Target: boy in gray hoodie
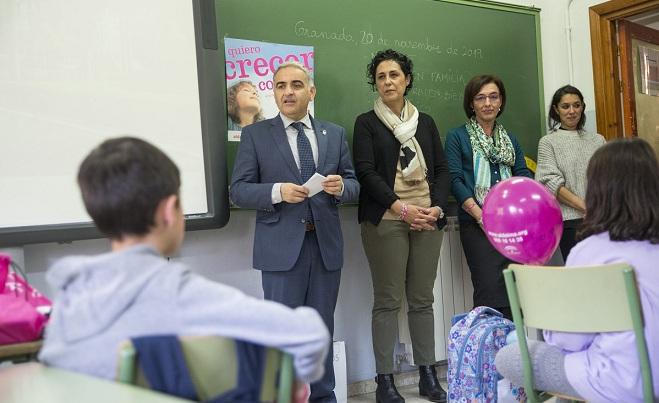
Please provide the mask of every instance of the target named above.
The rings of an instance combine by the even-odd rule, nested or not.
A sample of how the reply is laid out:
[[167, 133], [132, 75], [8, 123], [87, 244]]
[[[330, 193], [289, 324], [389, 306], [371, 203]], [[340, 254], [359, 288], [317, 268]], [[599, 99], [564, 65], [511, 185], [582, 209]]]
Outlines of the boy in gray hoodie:
[[278, 348], [293, 355], [297, 377], [306, 382], [312, 382], [322, 377], [324, 360], [329, 348], [329, 333], [318, 313], [309, 307], [291, 309], [278, 303], [253, 298], [231, 287], [211, 281], [193, 273], [183, 264], [164, 259], [178, 250], [184, 238], [184, 217], [179, 194], [180, 180], [178, 168], [164, 153], [149, 143], [136, 138], [122, 137], [105, 141], [88, 155], [79, 167], [78, 182], [86, 209], [100, 231], [110, 238], [111, 252], [92, 257], [82, 256], [68, 257], [57, 262], [47, 273], [48, 282], [56, 291], [53, 310], [39, 358], [45, 364], [108, 379], [115, 379], [119, 345], [122, 341], [138, 336], [163, 334], [224, 336]]

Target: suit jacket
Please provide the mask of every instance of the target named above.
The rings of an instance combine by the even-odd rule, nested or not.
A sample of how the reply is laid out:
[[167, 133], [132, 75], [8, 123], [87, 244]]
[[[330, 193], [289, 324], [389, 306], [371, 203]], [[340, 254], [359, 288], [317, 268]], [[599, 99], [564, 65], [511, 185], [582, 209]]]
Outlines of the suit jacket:
[[271, 197], [272, 188], [275, 183], [289, 182], [302, 185], [302, 178], [293, 156], [281, 118], [277, 116], [272, 119], [261, 121], [243, 128], [234, 166], [230, 191], [231, 200], [240, 207], [257, 209], [253, 256], [254, 269], [269, 271], [285, 271], [292, 268], [299, 256], [305, 235], [305, 221], [307, 205], [310, 204], [313, 213], [316, 233], [325, 267], [329, 271], [339, 270], [343, 264], [343, 241], [338, 212], [338, 204], [357, 201], [359, 190], [347, 144], [345, 129], [329, 122], [311, 119], [312, 125], [317, 136], [318, 150], [317, 172], [323, 175], [337, 174], [343, 177], [344, 191], [340, 200], [323, 191], [300, 203], [281, 202], [273, 205]]
[[[367, 220], [375, 225], [379, 224], [386, 210], [399, 198], [393, 190], [400, 151], [400, 143], [389, 129], [382, 123], [373, 110], [356, 117], [353, 138], [353, 149], [357, 174], [362, 187], [360, 197], [358, 216], [359, 222]], [[419, 112], [417, 131], [415, 136], [422, 150], [427, 168], [427, 178], [430, 190], [431, 206], [438, 206], [447, 213], [449, 186], [449, 172], [440, 137], [434, 121], [429, 115]], [[446, 216], [436, 222], [440, 230], [446, 223]]]

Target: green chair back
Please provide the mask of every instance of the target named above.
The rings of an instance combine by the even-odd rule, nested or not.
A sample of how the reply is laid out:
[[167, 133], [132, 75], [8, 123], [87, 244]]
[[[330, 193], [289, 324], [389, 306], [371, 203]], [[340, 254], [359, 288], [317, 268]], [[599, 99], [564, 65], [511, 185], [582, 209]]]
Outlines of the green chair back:
[[[190, 375], [200, 401], [208, 400], [236, 387], [238, 380], [238, 362], [235, 343], [233, 339], [215, 336], [185, 336], [179, 338]], [[273, 348], [266, 348], [265, 366], [260, 398], [261, 402], [268, 402], [289, 403], [292, 397], [294, 378], [293, 360], [291, 356]], [[149, 384], [139, 369], [138, 360], [135, 349], [129, 340], [120, 345], [117, 381], [150, 388]]]
[[524, 386], [531, 403], [544, 401], [551, 397], [549, 393], [534, 391], [533, 373], [526, 340], [525, 326], [553, 331], [595, 333], [625, 331], [634, 331], [643, 380], [644, 402], [652, 403], [654, 394], [647, 347], [643, 330], [643, 321], [638, 291], [633, 270], [629, 264], [618, 263], [605, 265], [563, 268], [565, 267], [531, 266], [512, 264], [503, 272], [521, 352], [524, 377]]

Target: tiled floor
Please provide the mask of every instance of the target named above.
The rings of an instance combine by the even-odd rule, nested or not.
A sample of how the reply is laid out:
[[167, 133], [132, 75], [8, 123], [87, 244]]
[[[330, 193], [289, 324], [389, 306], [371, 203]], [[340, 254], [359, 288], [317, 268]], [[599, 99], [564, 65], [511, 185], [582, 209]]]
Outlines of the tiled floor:
[[[414, 385], [407, 386], [398, 388], [399, 393], [404, 397], [406, 403], [426, 403], [429, 402], [418, 394], [418, 387]], [[348, 399], [348, 403], [364, 403], [368, 402], [371, 403], [375, 402], [375, 393], [371, 393], [363, 395], [350, 397]], [[548, 400], [547, 399], [546, 403], [554, 403], [556, 398], [552, 398]], [[447, 384], [444, 382], [440, 382], [445, 390], [447, 389]]]
[[[418, 385], [411, 385], [397, 388], [399, 392], [405, 399], [405, 403], [418, 403], [422, 402], [426, 403], [429, 402], [418, 394]], [[356, 403], [375, 402], [375, 393], [371, 393], [363, 395], [350, 397], [348, 399], [348, 403]], [[440, 382], [446, 391], [447, 386], [445, 382]]]

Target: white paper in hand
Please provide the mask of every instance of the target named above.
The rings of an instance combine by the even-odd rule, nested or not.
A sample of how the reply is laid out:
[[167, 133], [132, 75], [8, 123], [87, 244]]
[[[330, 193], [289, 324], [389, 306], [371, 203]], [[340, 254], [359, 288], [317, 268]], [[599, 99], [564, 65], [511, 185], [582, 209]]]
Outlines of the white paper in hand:
[[326, 180], [326, 177], [316, 172], [307, 182], [302, 185], [309, 190], [308, 197], [311, 197], [323, 190], [322, 186], [322, 182]]

